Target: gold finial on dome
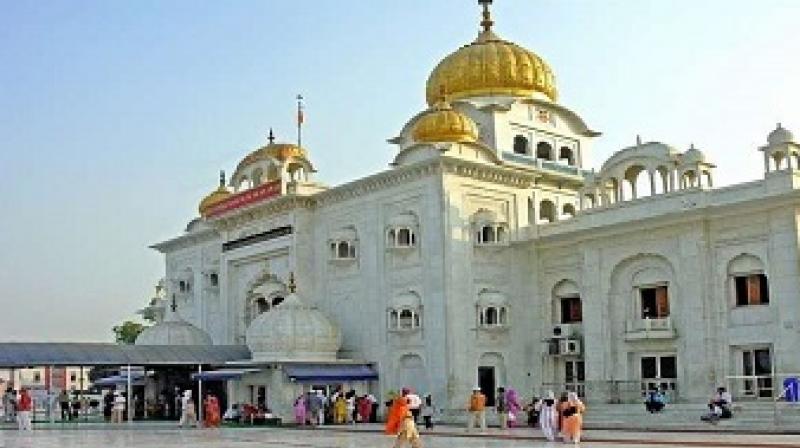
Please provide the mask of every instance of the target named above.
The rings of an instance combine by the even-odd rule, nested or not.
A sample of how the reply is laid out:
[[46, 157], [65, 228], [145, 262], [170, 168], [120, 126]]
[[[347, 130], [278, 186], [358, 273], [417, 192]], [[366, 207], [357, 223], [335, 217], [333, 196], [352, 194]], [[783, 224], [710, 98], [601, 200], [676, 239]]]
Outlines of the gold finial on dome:
[[270, 127], [268, 137], [268, 144], [270, 145], [274, 144], [275, 138], [272, 127]]
[[198, 209], [201, 216], [206, 217], [213, 207], [231, 196], [231, 192], [225, 187], [226, 179], [224, 170], [220, 170], [219, 184], [218, 188], [205, 197], [199, 204]]
[[482, 31], [485, 33], [491, 33], [491, 28], [494, 23], [491, 17], [491, 12], [489, 6], [494, 2], [491, 0], [478, 0], [478, 3], [482, 5], [483, 7], [482, 17], [483, 19], [480, 23], [484, 30]]

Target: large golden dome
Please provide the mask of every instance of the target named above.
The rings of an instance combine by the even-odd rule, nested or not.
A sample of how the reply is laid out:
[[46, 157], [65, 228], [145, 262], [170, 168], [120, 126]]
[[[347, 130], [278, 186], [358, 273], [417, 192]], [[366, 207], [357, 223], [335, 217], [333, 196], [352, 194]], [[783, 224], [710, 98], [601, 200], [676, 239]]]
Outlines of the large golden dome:
[[475, 96], [505, 95], [514, 96], [530, 96], [538, 91], [554, 101], [558, 100], [554, 73], [544, 60], [532, 52], [513, 43], [500, 39], [491, 30], [492, 22], [485, 7], [483, 24], [484, 29], [475, 41], [462, 47], [442, 60], [434, 69], [428, 79], [426, 87], [426, 100], [429, 105], [435, 104], [441, 87], [446, 90], [451, 99], [458, 99]]
[[216, 205], [229, 198], [232, 194], [225, 186], [225, 179], [224, 172], [220, 172], [220, 184], [218, 188], [202, 199], [198, 207], [198, 210], [201, 216], [206, 217], [211, 209]]
[[417, 121], [412, 130], [412, 136], [415, 142], [448, 142], [473, 143], [477, 141], [478, 137], [478, 132], [477, 127], [471, 118], [457, 111], [453, 110], [447, 102], [442, 99], [433, 107], [424, 113]]

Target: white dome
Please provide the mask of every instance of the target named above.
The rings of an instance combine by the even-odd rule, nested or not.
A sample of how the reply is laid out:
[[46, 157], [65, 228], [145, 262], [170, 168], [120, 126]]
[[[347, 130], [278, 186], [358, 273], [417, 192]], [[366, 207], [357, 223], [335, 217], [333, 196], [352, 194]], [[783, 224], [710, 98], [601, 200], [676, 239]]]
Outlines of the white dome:
[[339, 329], [320, 311], [302, 303], [293, 292], [282, 302], [271, 310], [260, 314], [250, 325], [246, 333], [246, 343], [252, 354], [254, 361], [300, 360], [305, 361], [318, 361], [335, 360], [337, 352], [341, 346], [341, 335]]
[[213, 342], [210, 336], [203, 330], [181, 319], [177, 313], [169, 307], [163, 321], [146, 329], [136, 338], [135, 345], [212, 345]]
[[684, 162], [689, 163], [701, 163], [705, 162], [705, 156], [703, 152], [696, 148], [692, 144], [690, 148], [683, 154], [683, 158]]
[[794, 137], [791, 131], [783, 127], [779, 122], [776, 129], [771, 132], [768, 136], [767, 140], [770, 145], [777, 145], [786, 143], [790, 143], [794, 141]]

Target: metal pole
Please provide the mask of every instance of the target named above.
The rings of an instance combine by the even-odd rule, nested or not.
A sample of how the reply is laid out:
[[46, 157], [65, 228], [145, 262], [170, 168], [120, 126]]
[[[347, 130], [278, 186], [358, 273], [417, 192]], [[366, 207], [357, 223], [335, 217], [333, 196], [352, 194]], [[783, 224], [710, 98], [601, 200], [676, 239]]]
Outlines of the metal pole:
[[131, 367], [129, 364], [127, 367], [127, 400], [128, 422], [131, 423], [133, 418], [131, 407], [132, 407], [132, 386], [131, 371]]
[[202, 383], [202, 365], [198, 363], [198, 397], [196, 401], [198, 405], [198, 428], [203, 420], [203, 406]]
[[53, 366], [51, 365], [48, 372], [49, 377], [48, 396], [48, 402], [47, 402], [49, 418], [51, 424], [55, 423], [55, 416], [53, 410], [53, 398], [52, 394], [53, 386]]
[[[79, 374], [80, 374], [79, 382], [80, 386], [80, 399], [79, 397], [80, 408], [83, 414], [84, 420], [87, 421], [87, 415], [88, 409], [83, 408], [84, 402], [84, 390], [85, 388], [83, 376], [84, 376], [84, 367], [80, 366]], [[66, 370], [65, 373], [66, 376]]]

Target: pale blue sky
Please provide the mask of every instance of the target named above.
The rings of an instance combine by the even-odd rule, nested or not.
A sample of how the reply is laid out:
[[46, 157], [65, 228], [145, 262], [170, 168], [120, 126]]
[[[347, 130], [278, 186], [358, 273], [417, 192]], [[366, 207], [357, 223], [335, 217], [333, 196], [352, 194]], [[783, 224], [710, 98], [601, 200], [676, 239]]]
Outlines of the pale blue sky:
[[[307, 97], [304, 141], [319, 171], [318, 180], [333, 185], [384, 169], [395, 152], [384, 140], [395, 135], [407, 119], [424, 107], [424, 86], [428, 73], [442, 57], [476, 37], [480, 11], [474, 0], [333, 1], [63, 0], [0, 1], [0, 193], [3, 213], [0, 229], [0, 340], [111, 340], [110, 328], [142, 306], [151, 294], [154, 282], [163, 275], [163, 259], [147, 245], [178, 234], [195, 214], [198, 200], [215, 186], [218, 169], [231, 170], [239, 159], [265, 141], [266, 130], [273, 125], [279, 138], [294, 139], [294, 95], [300, 91]], [[692, 141], [717, 163], [716, 181], [726, 184], [760, 178], [763, 161], [756, 149], [778, 120], [800, 133], [800, 2], [793, 0], [730, 1], [663, 0], [659, 1], [497, 0], [493, 9], [497, 34], [539, 53], [555, 70], [562, 103], [581, 114], [592, 127], [604, 133], [594, 149], [595, 167], [616, 149], [633, 143], [637, 134], [686, 148]]]

